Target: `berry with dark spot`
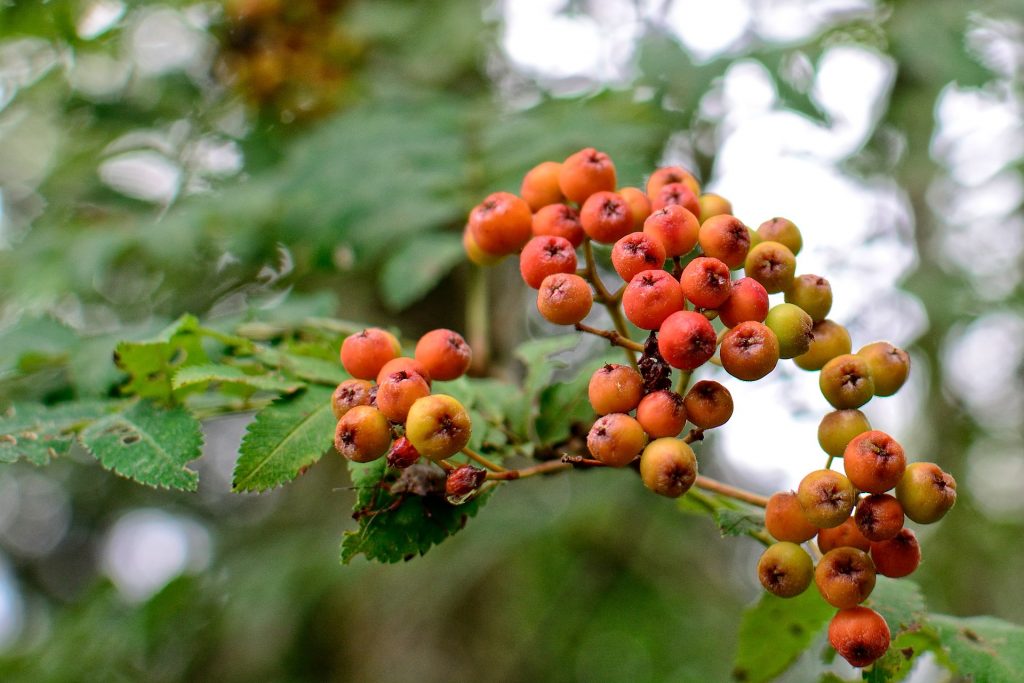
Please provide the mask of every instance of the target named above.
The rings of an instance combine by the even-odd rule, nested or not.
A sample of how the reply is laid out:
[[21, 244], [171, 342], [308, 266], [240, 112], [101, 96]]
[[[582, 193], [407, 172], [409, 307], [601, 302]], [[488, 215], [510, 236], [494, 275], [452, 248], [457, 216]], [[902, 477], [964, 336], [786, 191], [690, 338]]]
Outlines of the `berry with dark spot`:
[[874, 384], [867, 362], [861, 357], [850, 354], [844, 354], [829, 361], [822, 369], [819, 376], [819, 386], [826, 400], [838, 409], [847, 409], [858, 408], [867, 403], [874, 395]]
[[612, 413], [601, 417], [595, 422], [588, 434], [587, 439], [588, 450], [594, 458], [609, 466], [622, 467], [636, 459], [648, 442], [647, 436], [640, 424], [632, 417], [619, 413]]
[[667, 437], [654, 440], [645, 447], [640, 457], [640, 475], [645, 486], [653, 492], [666, 497], [677, 498], [686, 493], [693, 485], [697, 478], [698, 464], [693, 451], [690, 446], [681, 440]]
[[768, 547], [759, 559], [757, 570], [760, 583], [767, 591], [779, 597], [790, 598], [801, 594], [808, 588], [814, 574], [813, 564], [809, 554], [794, 542], [779, 542]]
[[685, 425], [687, 416], [683, 397], [677, 393], [669, 390], [660, 390], [648, 394], [641, 399], [636, 410], [636, 419], [651, 438], [675, 437], [681, 432]]
[[770, 241], [762, 241], [750, 249], [744, 262], [744, 267], [746, 275], [760, 282], [770, 294], [781, 292], [787, 289], [794, 279], [796, 264], [795, 257], [788, 247], [778, 242]]
[[807, 521], [794, 491], [774, 493], [769, 499], [765, 509], [765, 526], [769, 534], [777, 540], [795, 543], [802, 543], [814, 537], [818, 532], [818, 528]]
[[356, 406], [349, 410], [337, 423], [334, 442], [336, 451], [350, 460], [361, 463], [370, 462], [384, 455], [391, 442], [391, 430], [387, 418], [376, 408], [369, 406]]
[[830, 604], [841, 609], [853, 607], [861, 603], [869, 597], [876, 583], [876, 573], [875, 566], [867, 552], [850, 547], [840, 547], [827, 552], [819, 561], [815, 571], [815, 582], [823, 598]]
[[740, 323], [728, 331], [723, 338], [720, 347], [720, 357], [723, 367], [730, 375], [745, 381], [754, 381], [762, 378], [774, 370], [780, 357], [779, 342], [774, 332], [766, 325], [752, 321]]
[[580, 213], [580, 220], [586, 234], [594, 241], [605, 244], [612, 244], [634, 230], [632, 211], [622, 195], [609, 191], [602, 191], [591, 194], [583, 204]]
[[440, 460], [459, 452], [468, 444], [471, 434], [471, 421], [468, 413], [461, 403], [453, 397], [443, 394], [436, 394], [421, 398], [414, 402], [408, 413], [406, 424], [406, 436], [420, 454], [432, 460]]
[[892, 537], [888, 539], [871, 543], [870, 553], [878, 573], [891, 578], [899, 578], [907, 576], [914, 572], [921, 562], [921, 549], [915, 533], [910, 529], [902, 528]]
[[614, 268], [619, 275], [625, 282], [629, 282], [639, 273], [646, 270], [661, 270], [667, 257], [665, 250], [660, 241], [643, 232], [632, 232], [616, 242], [611, 253], [611, 261]]
[[552, 236], [561, 237], [568, 240], [574, 248], [579, 247], [582, 243], [585, 234], [579, 218], [579, 213], [573, 208], [565, 204], [554, 204], [543, 207], [533, 215], [531, 226], [533, 236]]
[[854, 515], [855, 523], [865, 537], [872, 542], [883, 541], [894, 537], [903, 527], [905, 517], [902, 507], [896, 498], [887, 494], [874, 494], [862, 498], [857, 504]]
[[350, 410], [357, 406], [370, 406], [373, 396], [373, 386], [370, 381], [358, 379], [349, 379], [340, 383], [333, 393], [331, 405], [333, 413], [338, 421]]
[[844, 451], [843, 462], [846, 475], [857, 488], [868, 493], [883, 493], [895, 487], [900, 481], [906, 468], [906, 460], [904, 450], [898, 442], [886, 433], [876, 430], [872, 430], [858, 435], [850, 441]]
[[802, 479], [797, 490], [797, 497], [804, 514], [809, 522], [820, 528], [829, 528], [839, 526], [850, 516], [856, 501], [856, 493], [852, 484], [846, 476], [832, 470], [823, 469], [811, 472]]
[[854, 667], [867, 667], [885, 654], [889, 647], [891, 638], [889, 628], [883, 617], [871, 609], [859, 606], [841, 610], [834, 616], [829, 625], [828, 632], [829, 641], [836, 651]]
[[895, 493], [903, 508], [906, 516], [917, 523], [926, 524], [937, 522], [955, 505], [957, 497], [957, 487], [955, 479], [934, 463], [917, 462], [908, 465], [896, 487]]
[[732, 283], [728, 266], [719, 259], [705, 256], [695, 258], [686, 265], [680, 277], [680, 282], [684, 296], [698, 308], [709, 309], [716, 309], [729, 298], [732, 288]]
[[596, 414], [601, 415], [612, 413], [628, 413], [638, 406], [642, 395], [643, 381], [640, 374], [628, 366], [617, 364], [606, 364], [592, 374], [588, 387], [588, 399]]
[[683, 256], [691, 251], [697, 242], [700, 225], [695, 215], [680, 205], [670, 205], [658, 210], [653, 211], [644, 223], [643, 232], [660, 241], [668, 257]]
[[767, 292], [761, 284], [752, 278], [745, 277], [733, 282], [729, 297], [718, 308], [719, 319], [728, 327], [734, 327], [740, 323], [748, 321], [764, 322], [769, 309], [769, 297]]

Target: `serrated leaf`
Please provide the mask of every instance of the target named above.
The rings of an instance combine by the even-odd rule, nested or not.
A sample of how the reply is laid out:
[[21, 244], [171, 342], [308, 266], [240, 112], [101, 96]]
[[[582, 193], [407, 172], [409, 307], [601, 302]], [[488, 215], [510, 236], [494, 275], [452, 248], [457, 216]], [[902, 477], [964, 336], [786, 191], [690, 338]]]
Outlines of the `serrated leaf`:
[[106, 468], [141, 483], [156, 487], [165, 487], [191, 491], [197, 488], [198, 474], [185, 465], [202, 455], [203, 436], [199, 422], [182, 407], [165, 408], [148, 401], [138, 401], [123, 411], [106, 416], [92, 423], [80, 433], [79, 441]]
[[923, 594], [918, 584], [910, 580], [877, 576], [875, 587], [866, 605], [881, 614], [886, 620], [892, 636], [892, 642], [887, 653], [862, 675], [864, 680], [880, 683], [893, 683], [904, 680], [909, 674], [917, 656], [925, 652], [934, 652], [940, 663], [949, 664], [936, 629], [930, 625]]
[[174, 376], [172, 386], [175, 390], [195, 385], [204, 385], [211, 382], [221, 384], [240, 384], [256, 390], [280, 393], [292, 393], [300, 389], [304, 386], [301, 382], [268, 375], [250, 374], [245, 373], [242, 369], [235, 366], [212, 364], [205, 364], [186, 367], [179, 370]]
[[765, 593], [756, 604], [744, 611], [739, 632], [739, 642], [733, 670], [733, 679], [747, 683], [758, 683], [770, 681], [791, 666], [822, 629], [835, 612], [834, 608], [826, 603], [812, 587], [800, 595], [793, 598], [784, 599]]
[[878, 612], [885, 618], [891, 632], [894, 636], [900, 632], [915, 628], [926, 622], [927, 616], [925, 601], [920, 588], [915, 582], [905, 579], [898, 580], [879, 575], [876, 580], [876, 584], [866, 605]]
[[74, 440], [76, 430], [101, 417], [116, 404], [110, 402], [92, 401], [62, 403], [51, 407], [38, 404], [21, 404], [13, 406], [0, 420], [0, 462], [12, 462], [23, 459], [38, 465], [44, 465], [51, 459], [65, 454]]
[[184, 366], [206, 363], [208, 359], [201, 343], [198, 320], [193, 316], [186, 314], [151, 340], [124, 342], [118, 344], [115, 353], [115, 360], [118, 366], [129, 373], [130, 377], [123, 387], [123, 392], [165, 403], [172, 402], [174, 389], [172, 383], [173, 374]]
[[764, 527], [764, 515], [758, 509], [751, 507], [744, 507], [739, 509], [727, 508], [721, 508], [716, 513], [715, 518], [723, 537], [748, 535], [749, 533], [762, 531]]
[[331, 389], [311, 385], [304, 391], [296, 395], [279, 399], [259, 412], [247, 429], [240, 448], [240, 455], [234, 469], [232, 487], [234, 491], [265, 491], [295, 478], [303, 469], [316, 462], [331, 446], [337, 421], [331, 409]]
[[385, 263], [380, 274], [381, 291], [385, 303], [391, 310], [401, 310], [422, 298], [432, 289], [458, 264], [466, 260], [460, 235], [448, 233], [433, 233], [407, 240]]
[[420, 477], [423, 491], [429, 491], [426, 495], [402, 494], [398, 498], [381, 486], [382, 479], [391, 484], [398, 475], [387, 469], [384, 458], [367, 464], [349, 463], [352, 481], [358, 492], [355, 510], [359, 519], [358, 530], [345, 533], [340, 550], [340, 560], [346, 564], [360, 553], [370, 560], [388, 563], [394, 563], [425, 554], [430, 548], [462, 529], [469, 518], [474, 517], [489, 496], [480, 495], [459, 506], [450, 505], [443, 496], [444, 475], [433, 465], [417, 465], [402, 471], [404, 477]]
[[992, 617], [984, 616], [963, 618], [934, 614], [929, 616], [929, 622], [938, 632], [943, 645], [949, 650], [949, 657], [959, 673], [975, 681], [990, 683], [1018, 683], [1024, 679], [1024, 627]]
[[940, 663], [947, 664], [948, 660], [937, 632], [931, 626], [923, 626], [911, 631], [905, 631], [894, 637], [888, 651], [868, 669], [863, 672], [862, 679], [871, 683], [897, 683], [906, 679], [916, 663], [916, 658], [925, 652], [935, 653]]
[[303, 380], [327, 386], [336, 386], [349, 377], [338, 362], [329, 361], [314, 357], [283, 352], [276, 349], [262, 349], [254, 355], [257, 360], [271, 368], [280, 370]]

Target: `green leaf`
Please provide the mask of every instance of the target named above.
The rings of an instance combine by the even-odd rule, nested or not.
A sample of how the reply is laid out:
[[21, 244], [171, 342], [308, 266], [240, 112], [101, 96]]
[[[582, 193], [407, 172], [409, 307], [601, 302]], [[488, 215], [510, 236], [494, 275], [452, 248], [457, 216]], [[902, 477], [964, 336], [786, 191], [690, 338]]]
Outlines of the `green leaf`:
[[[401, 471], [401, 476], [388, 469], [384, 458], [365, 464], [349, 463], [352, 481], [357, 490], [357, 499], [354, 509], [360, 525], [356, 531], [346, 532], [341, 545], [340, 558], [345, 565], [361, 553], [368, 559], [386, 563], [394, 563], [425, 554], [430, 548], [462, 529], [469, 518], [476, 515], [488, 496], [480, 495], [459, 506], [449, 505], [443, 494], [444, 476], [435, 466], [418, 464]], [[396, 492], [406, 486], [425, 495], [408, 492], [404, 494]], [[384, 489], [383, 483], [388, 485], [390, 491]]]
[[76, 430], [101, 417], [113, 407], [114, 403], [95, 401], [62, 403], [51, 407], [38, 404], [19, 404], [12, 407], [0, 420], [0, 462], [12, 462], [23, 459], [38, 465], [47, 464], [50, 459], [66, 454], [74, 439]]
[[755, 605], [744, 611], [739, 632], [739, 643], [733, 670], [733, 679], [747, 683], [758, 683], [772, 680], [794, 663], [799, 656], [812, 642], [835, 612], [834, 608], [826, 603], [813, 587], [795, 598], [784, 599], [765, 593]]
[[267, 375], [258, 375], [248, 374], [240, 368], [234, 366], [211, 364], [204, 364], [186, 367], [179, 370], [174, 376], [172, 386], [175, 390], [196, 385], [204, 385], [211, 382], [222, 384], [240, 384], [256, 390], [280, 393], [292, 393], [305, 386], [300, 382]]
[[123, 387], [123, 392], [165, 403], [172, 402], [174, 389], [172, 383], [172, 377], [179, 368], [205, 363], [208, 359], [201, 343], [200, 327], [196, 318], [190, 315], [185, 315], [152, 339], [133, 342], [121, 342], [115, 350], [115, 362], [131, 376]]
[[744, 506], [738, 509], [728, 508], [722, 508], [717, 511], [716, 518], [722, 537], [745, 535], [754, 532], [762, 531], [764, 527], [764, 519], [763, 512], [751, 506]]
[[939, 634], [930, 623], [923, 594], [918, 584], [910, 580], [877, 576], [875, 587], [866, 605], [878, 612], [885, 618], [892, 636], [892, 642], [887, 653], [863, 674], [863, 679], [875, 683], [893, 683], [904, 680], [909, 674], [918, 656], [926, 652], [933, 652], [941, 664], [949, 665], [947, 653], [943, 649]]
[[1018, 683], [1024, 679], [1024, 627], [988, 616], [963, 618], [934, 614], [929, 616], [929, 622], [938, 632], [943, 645], [948, 648], [950, 659], [960, 673], [975, 681], [990, 683]]
[[276, 349], [262, 349], [256, 353], [255, 358], [268, 367], [280, 370], [306, 381], [334, 387], [349, 377], [338, 362], [329, 361], [314, 357], [283, 352]]
[[248, 427], [240, 448], [240, 456], [234, 468], [232, 487], [234, 491], [265, 491], [295, 478], [303, 469], [316, 462], [331, 446], [337, 421], [331, 409], [331, 389], [310, 385], [306, 390], [294, 396], [279, 399], [256, 414], [254, 421]]
[[401, 310], [420, 299], [438, 284], [454, 267], [465, 259], [461, 236], [449, 233], [433, 233], [407, 240], [385, 263], [380, 275], [383, 300], [391, 310]]
[[138, 401], [122, 412], [111, 414], [92, 423], [80, 433], [80, 442], [106, 468], [143, 484], [191, 491], [197, 488], [198, 474], [185, 466], [202, 455], [203, 436], [199, 422], [182, 407], [164, 408], [149, 401]]
[[904, 579], [897, 580], [879, 575], [869, 600], [866, 605], [878, 612], [885, 618], [893, 636], [903, 631], [915, 629], [927, 621], [927, 614], [925, 601], [919, 585], [910, 580]]

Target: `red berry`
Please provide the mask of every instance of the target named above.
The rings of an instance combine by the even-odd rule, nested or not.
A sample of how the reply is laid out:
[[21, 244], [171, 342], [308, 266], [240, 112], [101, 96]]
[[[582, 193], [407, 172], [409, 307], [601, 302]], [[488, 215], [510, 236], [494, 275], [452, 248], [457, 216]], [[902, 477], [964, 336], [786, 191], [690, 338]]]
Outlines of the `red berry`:
[[727, 327], [734, 327], [740, 323], [748, 321], [764, 322], [769, 309], [769, 300], [767, 291], [760, 283], [750, 277], [744, 277], [732, 283], [731, 293], [724, 303], [717, 309], [721, 320]]
[[739, 324], [729, 330], [722, 339], [720, 350], [720, 356], [723, 368], [732, 376], [745, 381], [754, 381], [762, 378], [774, 370], [779, 360], [779, 342], [774, 332], [762, 323], [748, 321]]
[[347, 337], [341, 346], [340, 357], [343, 366], [348, 373], [358, 379], [375, 380], [378, 373], [385, 364], [399, 355], [400, 347], [398, 340], [391, 333], [379, 328], [369, 328]]
[[703, 257], [697, 257], [687, 264], [682, 273], [680, 280], [684, 296], [698, 308], [715, 310], [728, 299], [731, 293], [732, 285], [728, 266], [717, 258]]
[[644, 396], [640, 401], [636, 411], [636, 419], [651, 438], [673, 437], [678, 435], [686, 424], [687, 416], [684, 400], [679, 394], [668, 390], [659, 390]]
[[469, 225], [476, 244], [483, 250], [492, 254], [508, 254], [518, 251], [529, 239], [532, 233], [532, 214], [529, 206], [523, 199], [506, 192], [498, 192], [490, 195], [470, 212]]
[[605, 244], [611, 244], [633, 231], [633, 218], [630, 207], [622, 196], [614, 192], [608, 191], [601, 191], [590, 195], [583, 204], [580, 213], [580, 220], [586, 234], [594, 241]]
[[682, 256], [690, 252], [696, 244], [699, 227], [699, 223], [693, 213], [678, 205], [670, 205], [660, 210], [654, 211], [644, 223], [643, 232], [660, 241], [668, 257]]
[[854, 667], [866, 667], [884, 655], [889, 647], [891, 638], [889, 628], [882, 616], [870, 609], [860, 606], [841, 610], [834, 616], [829, 625], [828, 634], [830, 642], [837, 652]]
[[656, 194], [651, 196], [652, 211], [656, 211], [671, 205], [679, 205], [691, 212], [695, 217], [700, 215], [700, 206], [698, 196], [683, 183], [671, 183], [663, 186]]
[[626, 282], [630, 282], [635, 275], [646, 270], [661, 270], [666, 260], [665, 250], [660, 241], [643, 232], [632, 232], [616, 242], [611, 253], [612, 264], [619, 276]]
[[486, 470], [469, 465], [464, 465], [458, 467], [447, 474], [445, 489], [446, 500], [451, 504], [456, 505], [464, 503], [475, 493], [486, 480]]
[[439, 381], [446, 381], [455, 379], [463, 375], [469, 368], [472, 358], [472, 351], [465, 339], [459, 334], [451, 330], [441, 328], [430, 331], [423, 335], [417, 343], [415, 350], [415, 357], [426, 369], [430, 377]]
[[905, 517], [902, 507], [896, 498], [887, 494], [873, 494], [860, 499], [856, 507], [854, 517], [855, 523], [858, 528], [867, 539], [873, 542], [888, 540], [896, 535], [903, 527]]
[[717, 336], [709, 320], [702, 314], [690, 311], [678, 311], [667, 317], [660, 327], [658, 337], [658, 348], [663, 358], [673, 367], [684, 370], [693, 370], [708, 361], [714, 354], [717, 344]]
[[893, 578], [900, 578], [909, 575], [914, 572], [921, 562], [921, 550], [915, 534], [911, 529], [901, 528], [892, 538], [876, 542], [872, 542], [870, 552], [878, 573]]
[[386, 457], [388, 466], [398, 469], [403, 469], [409, 467], [419, 459], [420, 455], [407, 437], [403, 436], [394, 441]]
[[402, 371], [410, 372], [420, 375], [430, 387], [431, 379], [429, 372], [424, 364], [414, 358], [403, 357], [399, 357], [387, 362], [378, 373], [376, 380], [378, 385], [382, 383], [386, 377], [395, 372]]
[[623, 291], [622, 302], [624, 315], [634, 324], [642, 329], [652, 330], [660, 327], [667, 318], [684, 308], [684, 296], [678, 281], [664, 270], [645, 270], [635, 275]]
[[649, 197], [655, 197], [663, 186], [674, 183], [682, 183], [688, 187], [692, 192], [698, 195], [700, 194], [700, 186], [695, 177], [690, 173], [681, 167], [677, 166], [660, 167], [651, 174], [646, 185], [646, 192]]
[[577, 210], [565, 204], [553, 204], [544, 207], [533, 215], [531, 228], [533, 236], [555, 236], [567, 239], [574, 248], [581, 245], [585, 234]]
[[597, 192], [614, 190], [617, 184], [615, 166], [607, 155], [592, 148], [586, 148], [568, 157], [563, 163], [559, 175], [559, 185], [562, 192], [570, 201], [582, 205], [589, 196]]
[[817, 536], [818, 546], [822, 553], [826, 553], [836, 548], [843, 547], [852, 547], [867, 552], [870, 548], [871, 543], [863, 534], [857, 526], [853, 517], [848, 517], [843, 523], [836, 527], [820, 529]]
[[557, 273], [548, 276], [543, 280], [539, 289], [537, 302], [538, 310], [545, 319], [555, 324], [564, 325], [572, 325], [583, 320], [589, 313], [593, 303], [593, 296], [589, 284], [581, 277], [574, 274]]
[[546, 276], [555, 273], [576, 273], [577, 259], [575, 251], [571, 243], [565, 238], [553, 236], [533, 237], [526, 245], [520, 255], [520, 272], [527, 285], [534, 289], [538, 289]]

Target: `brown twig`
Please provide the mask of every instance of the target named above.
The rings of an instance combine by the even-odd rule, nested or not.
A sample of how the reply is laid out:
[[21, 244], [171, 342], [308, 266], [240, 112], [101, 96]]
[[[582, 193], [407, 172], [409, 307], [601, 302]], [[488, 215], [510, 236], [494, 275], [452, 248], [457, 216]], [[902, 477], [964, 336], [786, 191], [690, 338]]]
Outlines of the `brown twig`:
[[635, 365], [635, 359], [629, 351], [643, 352], [643, 345], [627, 337], [616, 331], [610, 330], [603, 330], [581, 323], [576, 323], [575, 328], [579, 331], [588, 333], [605, 338], [613, 345], [626, 349]]
[[754, 505], [762, 508], [767, 506], [768, 499], [761, 495], [732, 486], [711, 478], [699, 474], [694, 485], [700, 488], [717, 493], [721, 495]]

